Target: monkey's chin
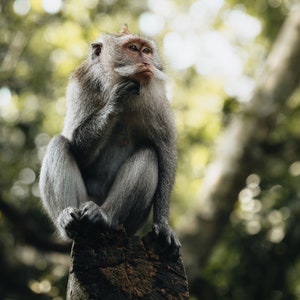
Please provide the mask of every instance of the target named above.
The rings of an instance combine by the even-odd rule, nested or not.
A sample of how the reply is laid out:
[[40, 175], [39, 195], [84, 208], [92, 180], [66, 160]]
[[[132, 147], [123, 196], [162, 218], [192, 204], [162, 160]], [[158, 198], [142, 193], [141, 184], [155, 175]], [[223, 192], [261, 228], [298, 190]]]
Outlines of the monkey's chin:
[[149, 84], [149, 83], [153, 77], [153, 73], [150, 71], [142, 71], [144, 72], [140, 72], [132, 76], [133, 79], [137, 81], [142, 85], [146, 85]]

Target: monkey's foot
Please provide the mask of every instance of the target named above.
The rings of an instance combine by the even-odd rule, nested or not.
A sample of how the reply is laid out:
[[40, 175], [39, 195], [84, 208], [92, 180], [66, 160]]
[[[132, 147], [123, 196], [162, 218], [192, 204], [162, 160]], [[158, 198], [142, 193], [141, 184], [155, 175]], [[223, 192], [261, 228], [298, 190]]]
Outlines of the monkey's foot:
[[96, 228], [99, 229], [105, 230], [110, 228], [110, 227], [107, 215], [105, 213], [96, 203], [92, 201], [88, 201], [80, 206], [80, 210], [81, 214], [80, 220], [82, 221], [85, 226], [91, 226]]
[[60, 229], [61, 227], [61, 235], [65, 238], [69, 238], [73, 239], [79, 235], [80, 235], [80, 213], [78, 209], [73, 207], [67, 207], [60, 213], [57, 219], [57, 224]]
[[170, 255], [173, 259], [177, 260], [179, 256], [180, 252], [181, 244], [178, 238], [173, 230], [169, 225], [170, 224], [160, 223], [154, 223], [153, 226], [153, 232], [157, 238], [167, 245], [170, 249]]

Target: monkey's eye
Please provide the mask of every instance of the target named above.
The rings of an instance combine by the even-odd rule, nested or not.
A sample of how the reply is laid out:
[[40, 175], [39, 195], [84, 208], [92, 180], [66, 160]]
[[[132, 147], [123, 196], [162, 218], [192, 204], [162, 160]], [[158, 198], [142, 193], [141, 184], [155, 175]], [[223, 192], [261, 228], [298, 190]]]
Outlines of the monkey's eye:
[[147, 47], [145, 47], [142, 51], [144, 52], [142, 53], [149, 54], [151, 53], [151, 49]]
[[128, 46], [129, 49], [133, 51], [138, 51], [138, 49], [136, 45], [132, 44]]

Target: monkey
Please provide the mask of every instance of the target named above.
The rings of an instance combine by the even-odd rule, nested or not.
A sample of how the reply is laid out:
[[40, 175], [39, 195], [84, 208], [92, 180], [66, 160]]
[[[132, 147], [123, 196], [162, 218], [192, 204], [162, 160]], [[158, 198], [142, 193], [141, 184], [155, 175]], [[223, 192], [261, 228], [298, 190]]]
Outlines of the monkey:
[[177, 160], [177, 140], [173, 114], [166, 93], [165, 85], [166, 77], [156, 43], [151, 39], [130, 33], [125, 24], [118, 33], [104, 33], [102, 39], [92, 43], [87, 59], [74, 70], [70, 77], [66, 93], [66, 104], [67, 108], [62, 132], [51, 139], [42, 163], [39, 184], [43, 206], [55, 224], [62, 238], [75, 239], [80, 233], [82, 227], [107, 230], [123, 224], [129, 236], [135, 234], [144, 224], [153, 208], [153, 233], [169, 247], [172, 255], [178, 257], [181, 245], [175, 233], [169, 224], [169, 203], [175, 179]]

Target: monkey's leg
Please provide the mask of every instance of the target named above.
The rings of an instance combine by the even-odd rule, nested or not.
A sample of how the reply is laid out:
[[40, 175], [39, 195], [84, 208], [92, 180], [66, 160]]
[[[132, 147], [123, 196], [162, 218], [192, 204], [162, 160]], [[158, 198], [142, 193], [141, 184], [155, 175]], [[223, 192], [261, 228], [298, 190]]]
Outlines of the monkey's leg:
[[154, 150], [150, 148], [146, 149], [141, 149], [134, 153], [121, 167], [106, 199], [104, 203], [101, 207], [107, 215], [112, 225], [123, 224], [127, 230], [129, 234], [134, 234], [141, 226], [145, 221], [151, 209], [152, 201], [157, 186], [158, 176], [158, 166], [156, 154]]
[[145, 221], [151, 209], [152, 201], [157, 186], [158, 176], [158, 166], [156, 154], [154, 150], [145, 148], [137, 151], [121, 166], [105, 201], [101, 207], [97, 206], [94, 202], [89, 202], [83, 205], [82, 213], [85, 218], [96, 224], [106, 225], [112, 227], [123, 223], [126, 229], [129, 234], [134, 234], [141, 226]]
[[79, 225], [79, 219], [80, 217], [78, 208], [80, 204], [88, 200], [87, 192], [79, 169], [75, 159], [70, 151], [70, 143], [63, 135], [56, 135], [51, 141], [48, 146], [47, 151], [42, 165], [40, 177], [40, 189], [43, 203], [48, 213], [58, 228], [63, 237], [74, 237], [75, 232]]

